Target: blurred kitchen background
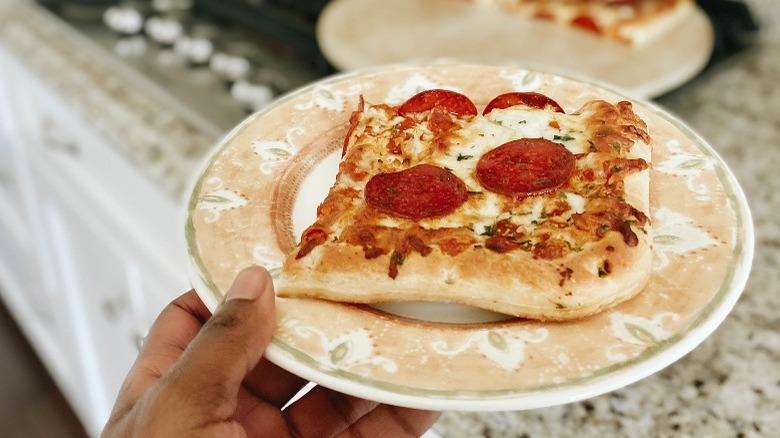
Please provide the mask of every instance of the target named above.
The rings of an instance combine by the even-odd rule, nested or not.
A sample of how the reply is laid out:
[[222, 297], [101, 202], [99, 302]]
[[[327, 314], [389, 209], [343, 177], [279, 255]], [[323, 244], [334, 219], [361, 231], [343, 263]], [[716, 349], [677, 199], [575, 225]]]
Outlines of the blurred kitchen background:
[[[65, 437], [98, 436], [120, 385], [152, 320], [164, 305], [189, 287], [181, 247], [180, 204], [190, 178], [214, 143], [249, 114], [262, 108], [279, 96], [345, 67], [324, 54], [317, 26], [329, 1], [319, 0], [0, 0], [0, 299], [0, 437]], [[692, 353], [661, 372], [619, 391], [570, 405], [523, 412], [445, 413], [433, 431], [442, 436], [780, 436], [780, 264], [780, 222], [775, 211], [780, 204], [780, 55], [780, 2], [773, 0], [699, 0], [700, 14], [708, 24], [699, 36], [707, 51], [693, 53], [683, 73], [652, 87], [617, 85], [636, 97], [651, 99], [670, 110], [708, 139], [734, 171], [748, 195], [756, 225], [757, 251], [751, 279], [735, 310], [714, 335]], [[657, 52], [642, 59], [650, 68], [656, 60]]]

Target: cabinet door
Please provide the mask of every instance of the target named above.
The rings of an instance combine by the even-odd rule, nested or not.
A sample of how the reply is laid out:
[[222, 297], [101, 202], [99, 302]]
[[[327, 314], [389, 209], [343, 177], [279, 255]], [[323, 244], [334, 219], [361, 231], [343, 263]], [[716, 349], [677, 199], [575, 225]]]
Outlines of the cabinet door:
[[[105, 422], [125, 376], [136, 357], [140, 340], [145, 336], [153, 320], [165, 304], [183, 291], [187, 284], [183, 270], [176, 272], [177, 259], [169, 254], [177, 252], [174, 235], [158, 228], [175, 224], [175, 204], [162, 199], [124, 159], [105, 144], [73, 115], [42, 113], [38, 119], [38, 132], [42, 134], [41, 143], [32, 147], [30, 156], [51, 254], [66, 317], [63, 332], [70, 332], [70, 359], [79, 377], [70, 380], [81, 383], [81, 391], [73, 391], [71, 396], [88, 430], [99, 431]], [[154, 238], [159, 235], [168, 236], [167, 240]], [[105, 175], [110, 170], [111, 178]]]
[[56, 290], [56, 282], [49, 265], [43, 237], [44, 229], [34, 182], [29, 163], [29, 144], [36, 139], [28, 137], [30, 133], [27, 115], [31, 113], [29, 89], [25, 84], [26, 74], [0, 45], [0, 282], [6, 303], [21, 322], [26, 332], [33, 332], [32, 336], [45, 336], [43, 328], [26, 322], [34, 320], [49, 321], [54, 317], [48, 302], [50, 294]]
[[69, 361], [78, 377], [71, 381], [80, 382], [81, 387], [73, 391], [75, 401], [88, 430], [99, 431], [107, 419], [125, 376], [136, 357], [141, 339], [146, 335], [153, 319], [148, 309], [148, 296], [161, 289], [160, 282], [146, 266], [129, 235], [113, 228], [115, 221], [58, 181], [56, 175], [41, 176], [41, 198], [57, 276], [60, 280], [58, 303], [62, 315], [61, 322], [71, 336], [65, 336], [62, 342], [69, 351]]
[[[34, 253], [31, 242], [31, 233], [25, 213], [18, 176], [16, 158], [12, 153], [11, 143], [17, 140], [14, 121], [8, 107], [4, 108], [0, 103], [0, 249], [0, 284], [6, 283], [9, 289], [8, 283], [27, 284], [32, 278], [30, 266]], [[6, 70], [0, 67], [0, 102], [6, 102], [10, 101]], [[0, 53], [0, 65], [3, 65], [2, 51]]]

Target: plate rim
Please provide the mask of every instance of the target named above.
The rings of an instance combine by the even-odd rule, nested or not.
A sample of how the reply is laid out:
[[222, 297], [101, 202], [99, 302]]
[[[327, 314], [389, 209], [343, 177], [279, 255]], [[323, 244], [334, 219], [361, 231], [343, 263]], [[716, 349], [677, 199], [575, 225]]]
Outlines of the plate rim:
[[[623, 96], [637, 96], [641, 98], [654, 98], [674, 90], [683, 85], [689, 80], [704, 70], [708, 64], [715, 46], [715, 29], [706, 12], [699, 6], [694, 4], [691, 12], [692, 18], [700, 23], [704, 32], [701, 36], [706, 40], [703, 45], [707, 47], [694, 62], [687, 64], [687, 68], [678, 70], [664, 82], [657, 81], [630, 88], [614, 83], [613, 87], [624, 88]], [[343, 72], [358, 71], [363, 70], [372, 66], [349, 62], [344, 62], [344, 58], [336, 53], [324, 37], [328, 20], [332, 20], [332, 15], [350, 1], [366, 1], [364, 0], [332, 0], [324, 7], [315, 24], [315, 35], [318, 46], [327, 60], [337, 69]], [[378, 66], [412, 62], [434, 62], [439, 59], [449, 59], [462, 63], [473, 63], [490, 64], [498, 62], [510, 62], [517, 57], [506, 56], [502, 59], [483, 59], [476, 55], [471, 56], [426, 58], [416, 57], [402, 61], [384, 61]], [[528, 62], [526, 59], [525, 64], [532, 64], [535, 70], [559, 74], [565, 76], [577, 75], [576, 71], [558, 66], [554, 63]], [[589, 81], [601, 81], [596, 76], [588, 76]], [[474, 6], [482, 6], [475, 3]]]
[[[634, 358], [600, 369], [597, 377], [587, 376], [569, 380], [567, 384], [552, 384], [554, 390], [538, 386], [531, 390], [495, 390], [499, 395], [484, 397], [485, 392], [457, 390], [419, 390], [428, 396], [414, 395], [415, 387], [404, 387], [406, 393], [378, 387], [359, 380], [370, 380], [343, 370], [325, 371], [317, 368], [315, 359], [307, 360], [308, 364], [294, 358], [296, 350], [274, 336], [264, 356], [273, 363], [295, 374], [328, 388], [356, 396], [394, 405], [422, 409], [468, 411], [524, 410], [563, 404], [586, 399], [624, 387], [653, 374], [673, 363], [693, 350], [720, 326], [739, 299], [747, 282], [754, 255], [754, 229], [750, 210], [745, 193], [732, 171], [717, 151], [700, 135], [658, 104], [641, 99], [630, 97], [612, 87], [592, 80], [532, 69], [517, 63], [486, 64], [446, 61], [433, 63], [419, 62], [380, 66], [335, 74], [309, 84], [283, 96], [267, 107], [246, 118], [214, 145], [188, 187], [192, 189], [184, 192], [185, 242], [187, 272], [192, 286], [212, 313], [220, 303], [214, 292], [216, 286], [203, 279], [203, 267], [193, 260], [192, 245], [198, 246], [191, 234], [191, 216], [203, 179], [213, 163], [230, 141], [255, 120], [280, 105], [324, 85], [386, 72], [418, 69], [424, 67], [461, 65], [483, 67], [507, 67], [554, 75], [603, 89], [634, 101], [671, 123], [693, 142], [702, 154], [713, 159], [718, 180], [725, 188], [736, 219], [735, 245], [731, 252], [730, 271], [709, 303], [697, 312], [689, 323], [660, 344], [648, 348]], [[432, 392], [446, 395], [431, 397]], [[403, 386], [390, 384], [393, 388]]]

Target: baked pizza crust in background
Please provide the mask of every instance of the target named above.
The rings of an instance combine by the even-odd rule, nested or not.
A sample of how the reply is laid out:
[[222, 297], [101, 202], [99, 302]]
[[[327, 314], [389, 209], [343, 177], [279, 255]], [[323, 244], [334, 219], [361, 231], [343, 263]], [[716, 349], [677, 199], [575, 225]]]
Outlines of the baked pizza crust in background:
[[[609, 1], [555, 0], [465, 0], [486, 7], [496, 7], [508, 12], [543, 22], [548, 21], [557, 25], [569, 27], [585, 32], [594, 33], [603, 38], [616, 40], [633, 47], [639, 47], [651, 43], [674, 28], [683, 25], [685, 19], [692, 15], [695, 5], [693, 0], [638, 0], [624, 4], [611, 5]], [[579, 18], [586, 21], [578, 23]], [[590, 28], [593, 24], [597, 28]]]

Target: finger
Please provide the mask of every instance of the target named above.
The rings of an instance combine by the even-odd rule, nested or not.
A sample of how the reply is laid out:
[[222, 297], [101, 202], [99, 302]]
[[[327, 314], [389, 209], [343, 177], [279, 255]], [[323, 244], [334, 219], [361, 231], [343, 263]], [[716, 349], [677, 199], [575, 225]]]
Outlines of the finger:
[[117, 400], [115, 411], [121, 411], [134, 404], [143, 393], [156, 381], [169, 370], [201, 328], [204, 322], [211, 314], [194, 291], [190, 290], [169, 304], [160, 314], [153, 324], [134, 364], [128, 373]]
[[440, 416], [440, 412], [397, 407], [390, 405], [382, 404], [362, 417], [339, 435], [345, 437], [373, 437], [377, 438], [386, 437], [419, 437], [433, 425]]
[[249, 436], [253, 436], [252, 431], [276, 431], [280, 433], [288, 430], [286, 421], [281, 410], [278, 408], [257, 397], [245, 388], [241, 388], [238, 395], [238, 406], [232, 418], [244, 426]]
[[137, 361], [140, 366], [138, 371], [147, 373], [156, 378], [161, 377], [176, 362], [187, 347], [196, 336], [211, 313], [192, 289], [173, 301], [165, 308], [152, 326], [139, 353]]
[[170, 391], [186, 393], [202, 401], [200, 408], [207, 412], [222, 409], [227, 410], [211, 413], [229, 418], [235, 408], [236, 395], [245, 376], [256, 366], [272, 336], [275, 326], [274, 291], [270, 276], [264, 268], [252, 267], [240, 272], [226, 295], [226, 300], [218, 308], [184, 352], [179, 360], [172, 368], [166, 381]]
[[291, 430], [300, 436], [332, 436], [342, 432], [369, 412], [377, 407], [379, 403], [339, 393], [320, 386], [317, 386], [286, 409], [284, 414]]
[[308, 383], [308, 381], [283, 369], [263, 358], [260, 362], [246, 377], [243, 384], [246, 389], [258, 397], [280, 409]]

